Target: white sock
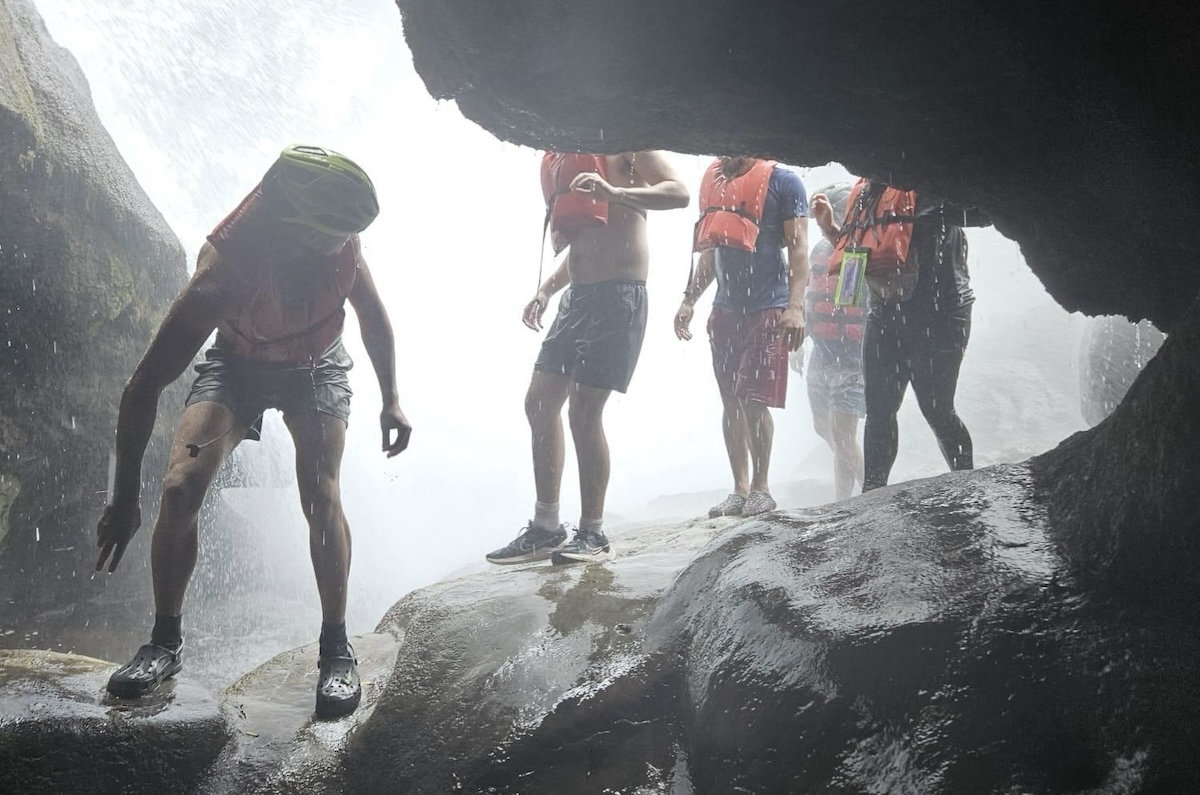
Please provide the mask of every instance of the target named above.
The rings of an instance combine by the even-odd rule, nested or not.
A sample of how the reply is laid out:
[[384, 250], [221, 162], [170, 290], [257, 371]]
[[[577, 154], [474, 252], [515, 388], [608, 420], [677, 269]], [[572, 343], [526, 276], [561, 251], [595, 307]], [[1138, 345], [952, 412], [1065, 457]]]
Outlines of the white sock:
[[598, 534], [602, 534], [603, 519], [587, 520], [581, 518], [579, 525], [579, 530]]
[[560, 507], [559, 503], [544, 503], [539, 501], [535, 501], [535, 506], [534, 517], [531, 524], [535, 528], [547, 531], [555, 531], [560, 526], [559, 513]]

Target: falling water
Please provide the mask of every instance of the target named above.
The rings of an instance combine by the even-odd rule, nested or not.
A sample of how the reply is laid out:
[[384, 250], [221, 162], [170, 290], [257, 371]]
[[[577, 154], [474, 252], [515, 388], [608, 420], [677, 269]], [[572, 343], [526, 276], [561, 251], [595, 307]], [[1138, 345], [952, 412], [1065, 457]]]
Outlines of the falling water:
[[[206, 234], [254, 184], [283, 144], [299, 141], [323, 144], [350, 154], [370, 172], [379, 190], [383, 212], [364, 236], [364, 252], [396, 329], [400, 402], [414, 426], [411, 449], [390, 462], [379, 453], [379, 391], [353, 321], [347, 326], [355, 400], [342, 479], [346, 512], [355, 536], [349, 619], [351, 632], [369, 631], [387, 607], [407, 591], [481, 560], [482, 553], [510, 539], [530, 515], [533, 489], [522, 400], [540, 338], [519, 323], [534, 274], [542, 210], [535, 152], [503, 144], [427, 94], [413, 70], [394, 4], [370, 0], [318, 5], [297, 0], [243, 2], [204, 0], [165, 7], [149, 0], [44, 0], [38, 4], [53, 36], [75, 54], [89, 78], [100, 115], [140, 181], [194, 257]], [[269, 416], [262, 444], [242, 444], [222, 482], [227, 486], [205, 514], [201, 560], [186, 618], [216, 681], [240, 673], [275, 651], [315, 639], [319, 614], [291, 467], [292, 445], [278, 416]], [[670, 331], [685, 276], [695, 210], [656, 214], [651, 218], [651, 311], [646, 344], [629, 396], [614, 396], [606, 415], [614, 461], [609, 500], [609, 526], [654, 512], [646, 507], [657, 495], [725, 490], [728, 476], [719, 428], [720, 406], [703, 337], [681, 344]], [[1046, 448], [1081, 425], [1074, 372], [1076, 327], [1023, 265], [1016, 247], [991, 230], [970, 231], [977, 303], [974, 331], [960, 388], [960, 412], [974, 433], [980, 463], [1022, 456]], [[828, 452], [812, 430], [803, 382], [795, 379], [788, 410], [777, 415], [773, 469], [777, 481], [832, 480]], [[902, 449], [895, 478], [938, 473], [943, 467], [935, 444], [911, 400], [901, 414]], [[843, 168], [831, 166], [806, 171], [807, 188], [846, 178]], [[577, 510], [576, 472], [570, 462], [564, 477], [564, 511]], [[706, 159], [675, 158], [694, 191]], [[240, 602], [206, 597], [213, 591], [239, 594]]]

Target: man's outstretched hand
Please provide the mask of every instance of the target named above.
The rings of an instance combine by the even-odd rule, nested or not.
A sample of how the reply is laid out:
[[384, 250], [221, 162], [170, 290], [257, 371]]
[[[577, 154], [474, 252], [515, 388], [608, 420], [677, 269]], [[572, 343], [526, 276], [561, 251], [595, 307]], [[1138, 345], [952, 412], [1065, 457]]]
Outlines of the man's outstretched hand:
[[[412, 428], [401, 409], [397, 406], [383, 408], [380, 419], [382, 434], [382, 450], [386, 453], [388, 458], [394, 457], [406, 449], [410, 440]], [[396, 437], [394, 441], [390, 440], [392, 430], [396, 431]]]
[[99, 571], [103, 570], [105, 562], [111, 557], [111, 561], [108, 569], [110, 573], [115, 571], [123, 556], [130, 540], [139, 528], [141, 523], [140, 504], [138, 500], [129, 501], [120, 500], [106, 506], [97, 528], [98, 534], [97, 545], [101, 550], [94, 570]]

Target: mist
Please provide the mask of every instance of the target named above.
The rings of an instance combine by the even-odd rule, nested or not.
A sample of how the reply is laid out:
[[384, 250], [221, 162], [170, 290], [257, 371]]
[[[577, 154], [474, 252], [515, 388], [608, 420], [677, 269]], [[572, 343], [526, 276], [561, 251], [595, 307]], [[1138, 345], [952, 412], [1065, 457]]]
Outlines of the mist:
[[[344, 505], [355, 539], [348, 622], [351, 632], [366, 631], [404, 593], [466, 567], [483, 567], [483, 554], [514, 537], [532, 513], [533, 483], [523, 398], [542, 337], [521, 325], [520, 311], [536, 290], [544, 206], [538, 181], [539, 152], [503, 143], [427, 93], [413, 69], [393, 3], [356, 0], [325, 8], [293, 0], [281, 3], [205, 1], [167, 8], [147, 0], [48, 0], [37, 4], [54, 38], [76, 56], [87, 74], [98, 111], [125, 158], [194, 259], [206, 235], [252, 187], [287, 142], [310, 142], [345, 152], [372, 174], [383, 212], [363, 237], [363, 249], [396, 331], [400, 403], [414, 427], [410, 449], [391, 461], [380, 454], [379, 391], [353, 319], [346, 324], [355, 398], [342, 477]], [[703, 333], [687, 344], [676, 339], [670, 327], [687, 279], [697, 186], [710, 156], [672, 155], [694, 198], [690, 209], [650, 214], [649, 324], [640, 363], [628, 395], [612, 395], [605, 417], [613, 461], [607, 513], [619, 555], [621, 523], [671, 517], [659, 496], [727, 493], [730, 478], [720, 431], [721, 406]], [[975, 302], [972, 335], [959, 383], [958, 410], [974, 436], [977, 466], [1024, 459], [1084, 427], [1078, 400], [1078, 343], [1084, 320], [1059, 308], [1022, 260], [1019, 248], [990, 228], [968, 231]], [[252, 486], [227, 490], [220, 498], [253, 521], [287, 588], [293, 588], [307, 632], [320, 620], [308, 557], [306, 531], [290, 476], [292, 443], [277, 413], [271, 412], [261, 445], [243, 443], [234, 456]], [[832, 456], [812, 429], [804, 381], [792, 373], [787, 408], [777, 412], [772, 484], [804, 483], [814, 502], [832, 500]], [[946, 466], [911, 396], [901, 410], [901, 447], [891, 482], [939, 474]], [[798, 169], [809, 195], [828, 182], [852, 179], [840, 165]], [[563, 517], [578, 519], [577, 476], [569, 449], [563, 489]], [[705, 321], [712, 288], [697, 308], [694, 331]], [[183, 407], [163, 405], [160, 423]]]

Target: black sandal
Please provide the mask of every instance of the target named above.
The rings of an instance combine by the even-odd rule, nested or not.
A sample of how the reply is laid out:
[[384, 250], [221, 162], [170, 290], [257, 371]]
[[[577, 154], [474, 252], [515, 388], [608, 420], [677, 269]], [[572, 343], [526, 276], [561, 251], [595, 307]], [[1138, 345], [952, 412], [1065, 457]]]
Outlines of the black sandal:
[[330, 719], [343, 717], [354, 712], [359, 705], [362, 693], [361, 683], [357, 669], [357, 661], [348, 643], [343, 654], [324, 656], [319, 659], [319, 673], [316, 695], [316, 716], [320, 719]]
[[116, 670], [107, 682], [107, 691], [117, 698], [138, 698], [152, 693], [166, 680], [176, 675], [182, 668], [183, 642], [176, 650], [150, 643], [142, 645], [133, 659]]

